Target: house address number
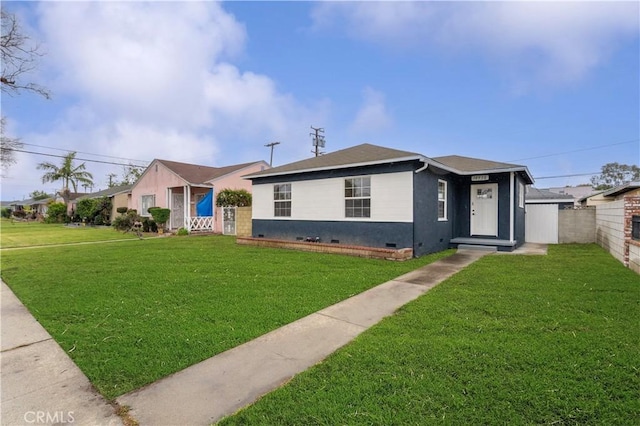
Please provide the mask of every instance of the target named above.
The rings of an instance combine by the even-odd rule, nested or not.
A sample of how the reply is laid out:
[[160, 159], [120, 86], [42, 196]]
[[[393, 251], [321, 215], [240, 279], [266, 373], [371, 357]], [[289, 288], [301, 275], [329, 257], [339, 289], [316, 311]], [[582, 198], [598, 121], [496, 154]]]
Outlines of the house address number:
[[489, 180], [489, 175], [473, 175], [471, 178], [472, 181], [485, 181]]

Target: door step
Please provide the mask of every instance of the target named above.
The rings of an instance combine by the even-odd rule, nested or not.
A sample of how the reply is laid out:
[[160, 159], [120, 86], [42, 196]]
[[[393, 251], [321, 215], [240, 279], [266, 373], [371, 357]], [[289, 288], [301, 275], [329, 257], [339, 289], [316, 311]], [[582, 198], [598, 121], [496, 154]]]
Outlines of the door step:
[[485, 251], [496, 252], [498, 251], [497, 246], [477, 245], [463, 244], [459, 244], [457, 248], [459, 249], [457, 250], [472, 250]]

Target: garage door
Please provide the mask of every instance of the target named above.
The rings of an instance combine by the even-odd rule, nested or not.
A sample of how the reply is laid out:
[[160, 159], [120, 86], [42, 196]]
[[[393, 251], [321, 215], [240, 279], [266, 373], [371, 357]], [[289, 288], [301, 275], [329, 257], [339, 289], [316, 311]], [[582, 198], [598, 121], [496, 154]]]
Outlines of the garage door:
[[525, 242], [554, 244], [558, 243], [558, 204], [526, 204], [525, 229]]

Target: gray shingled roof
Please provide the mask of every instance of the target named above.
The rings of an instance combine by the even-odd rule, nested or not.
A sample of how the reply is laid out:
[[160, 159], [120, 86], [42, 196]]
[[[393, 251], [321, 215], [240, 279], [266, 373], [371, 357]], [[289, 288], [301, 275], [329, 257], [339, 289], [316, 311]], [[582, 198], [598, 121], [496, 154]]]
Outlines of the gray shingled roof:
[[436, 157], [431, 159], [448, 167], [462, 172], [471, 173], [493, 170], [520, 168], [525, 166], [515, 164], [505, 163], [486, 160], [460, 156], [456, 155], [449, 155], [451, 156]]
[[121, 186], [116, 186], [82, 196], [78, 198], [78, 200], [82, 199], [91, 198], [96, 198], [100, 197], [111, 196], [124, 192], [130, 191], [133, 185], [119, 185]]
[[527, 187], [526, 197], [525, 197], [527, 201], [542, 201], [549, 200], [560, 201], [573, 202], [575, 198], [571, 195], [567, 194], [561, 194], [557, 193], [544, 189], [540, 189], [532, 187]]
[[614, 188], [604, 191], [603, 196], [608, 197], [615, 196], [640, 188], [640, 181], [633, 181], [635, 182], [630, 182]]
[[393, 160], [403, 160], [418, 159], [422, 157], [421, 154], [387, 148], [365, 143], [363, 144], [330, 153], [324, 155], [295, 162], [245, 176], [251, 178], [272, 175], [295, 173], [314, 170], [323, 170], [363, 164], [387, 163]]
[[370, 144], [363, 144], [337, 151], [318, 157], [303, 160], [244, 176], [249, 179], [270, 176], [274, 176], [323, 170], [374, 164], [382, 164], [397, 161], [420, 160], [438, 167], [461, 174], [471, 174], [478, 172], [521, 171], [532, 179], [526, 167], [521, 165], [511, 164], [458, 156], [447, 156], [430, 159], [418, 153], [392, 149]]
[[223, 167], [214, 167], [198, 165], [158, 159], [157, 161], [162, 164], [175, 173], [187, 182], [191, 184], [203, 184], [228, 174], [243, 169], [260, 161], [239, 164]]

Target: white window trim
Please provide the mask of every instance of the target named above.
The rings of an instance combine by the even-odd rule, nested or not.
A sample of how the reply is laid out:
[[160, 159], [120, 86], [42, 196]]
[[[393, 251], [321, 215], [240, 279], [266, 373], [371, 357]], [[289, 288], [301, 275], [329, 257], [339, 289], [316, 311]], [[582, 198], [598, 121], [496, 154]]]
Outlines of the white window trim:
[[[448, 221], [448, 181], [438, 179], [438, 187], [437, 196], [438, 194], [437, 203], [437, 207], [438, 221], [439, 221], [443, 222]], [[439, 205], [442, 200], [444, 203], [444, 217], [440, 217], [439, 214]], [[441, 182], [443, 185], [444, 183], [444, 199], [440, 200], [439, 196], [440, 192], [439, 190]]]
[[519, 195], [519, 200], [518, 202], [519, 208], [524, 208], [525, 206], [525, 188], [523, 183], [519, 182], [519, 188], [518, 186], [519, 192], [518, 197]]
[[[344, 218], [349, 221], [355, 220], [353, 221], [371, 220], [372, 214], [371, 202], [372, 196], [371, 192], [372, 184], [370, 175], [366, 175], [362, 176], [357, 176], [345, 177], [343, 180], [343, 190], [345, 184], [348, 179], [369, 179], [369, 196], [352, 196], [350, 197], [344, 196]], [[369, 200], [369, 216], [359, 216], [353, 217], [347, 216], [346, 211], [346, 200]]]
[[[156, 199], [155, 194], [144, 194], [140, 196], [140, 211], [139, 215], [145, 217], [151, 217], [151, 215], [148, 211], [149, 207], [153, 207], [155, 206]], [[143, 207], [143, 198], [145, 197], [152, 197], [152, 203], [147, 209], [146, 213]]]
[[[277, 184], [274, 184], [272, 193], [273, 199], [273, 217], [278, 219], [285, 218], [291, 218], [293, 213], [292, 194], [293, 187], [291, 183], [281, 183]], [[275, 190], [276, 186], [281, 186], [284, 185], [289, 185], [289, 189], [288, 193], [290, 198], [280, 199], [275, 199]], [[283, 203], [286, 202], [290, 202], [289, 215], [275, 215], [276, 209], [276, 205], [279, 203]]]

